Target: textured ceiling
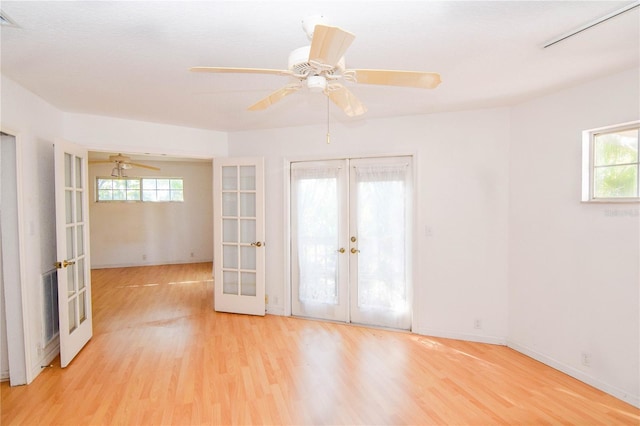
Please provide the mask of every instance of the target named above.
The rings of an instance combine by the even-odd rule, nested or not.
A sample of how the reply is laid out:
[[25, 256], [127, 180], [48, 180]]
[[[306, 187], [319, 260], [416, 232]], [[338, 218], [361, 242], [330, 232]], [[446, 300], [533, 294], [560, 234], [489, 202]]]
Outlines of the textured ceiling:
[[639, 66], [640, 40], [639, 7], [544, 50], [543, 43], [633, 2], [627, 1], [496, 1], [398, 1], [231, 1], [171, 2], [131, 1], [61, 2], [1, 1], [0, 7], [19, 27], [1, 27], [1, 72], [62, 110], [227, 131], [307, 125], [326, 122], [327, 104], [325, 96], [303, 90], [290, 96], [265, 111], [249, 112], [246, 107], [289, 82], [285, 76], [190, 73], [190, 66], [286, 68], [288, 55], [292, 49], [308, 44], [300, 22], [306, 16], [322, 14], [333, 24], [357, 35], [346, 55], [346, 67], [437, 71], [444, 82], [434, 90], [347, 84], [370, 110], [364, 117], [350, 119], [332, 105], [330, 109], [332, 120], [351, 123], [374, 118], [507, 105], [625, 69]]

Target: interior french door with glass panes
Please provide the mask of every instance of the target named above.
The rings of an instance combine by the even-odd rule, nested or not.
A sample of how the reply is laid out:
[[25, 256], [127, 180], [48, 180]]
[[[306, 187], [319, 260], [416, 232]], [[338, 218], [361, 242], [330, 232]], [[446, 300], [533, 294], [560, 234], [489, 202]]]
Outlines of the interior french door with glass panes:
[[57, 244], [58, 293], [60, 350], [61, 366], [66, 367], [92, 336], [91, 284], [90, 279], [88, 203], [87, 149], [64, 141], [57, 141], [54, 148], [55, 172], [55, 193]]
[[265, 263], [263, 158], [221, 158], [214, 161], [214, 306], [216, 311], [257, 315], [265, 315], [265, 295], [264, 272]]
[[291, 250], [292, 314], [301, 316], [403, 329], [411, 329], [411, 224], [412, 176], [411, 157], [386, 157], [378, 158], [291, 163]]

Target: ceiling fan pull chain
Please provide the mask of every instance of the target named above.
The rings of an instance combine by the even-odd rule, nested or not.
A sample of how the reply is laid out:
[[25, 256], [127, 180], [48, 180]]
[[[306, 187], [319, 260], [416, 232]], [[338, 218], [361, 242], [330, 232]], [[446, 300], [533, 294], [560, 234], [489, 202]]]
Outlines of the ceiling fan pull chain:
[[332, 143], [330, 141], [329, 116], [329, 98], [327, 95], [327, 138], [326, 143], [328, 144]]

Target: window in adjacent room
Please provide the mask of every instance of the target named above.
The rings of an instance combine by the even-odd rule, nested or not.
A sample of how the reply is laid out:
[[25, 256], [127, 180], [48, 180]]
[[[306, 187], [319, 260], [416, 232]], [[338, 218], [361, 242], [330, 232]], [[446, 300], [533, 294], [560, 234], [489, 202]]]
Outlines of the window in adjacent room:
[[183, 178], [103, 178], [99, 177], [96, 181], [96, 200], [100, 202], [105, 201], [173, 202], [184, 202], [184, 197]]
[[180, 178], [142, 178], [142, 201], [159, 202], [175, 201], [180, 202], [184, 201], [183, 196], [183, 180]]
[[583, 201], [640, 201], [640, 177], [639, 144], [640, 122], [635, 122], [587, 131], [583, 132]]
[[120, 178], [116, 179], [112, 178], [97, 178], [97, 201], [140, 201], [140, 179], [136, 178]]

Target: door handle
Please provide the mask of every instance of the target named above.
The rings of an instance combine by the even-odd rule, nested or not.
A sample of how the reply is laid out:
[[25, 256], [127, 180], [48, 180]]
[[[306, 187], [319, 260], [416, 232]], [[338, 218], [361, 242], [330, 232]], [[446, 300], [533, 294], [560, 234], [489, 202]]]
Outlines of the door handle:
[[264, 244], [263, 243], [259, 241], [257, 242], [255, 242], [251, 243], [251, 246], [260, 247]]
[[73, 261], [64, 260], [63, 262], [55, 262], [54, 265], [56, 269], [60, 269], [65, 268], [68, 266], [73, 265], [77, 262]]
[[345, 248], [341, 248], [336, 251], [340, 253], [345, 253], [346, 249], [345, 251]]
[[355, 248], [351, 248], [350, 252], [353, 254], [359, 253], [361, 251]]

